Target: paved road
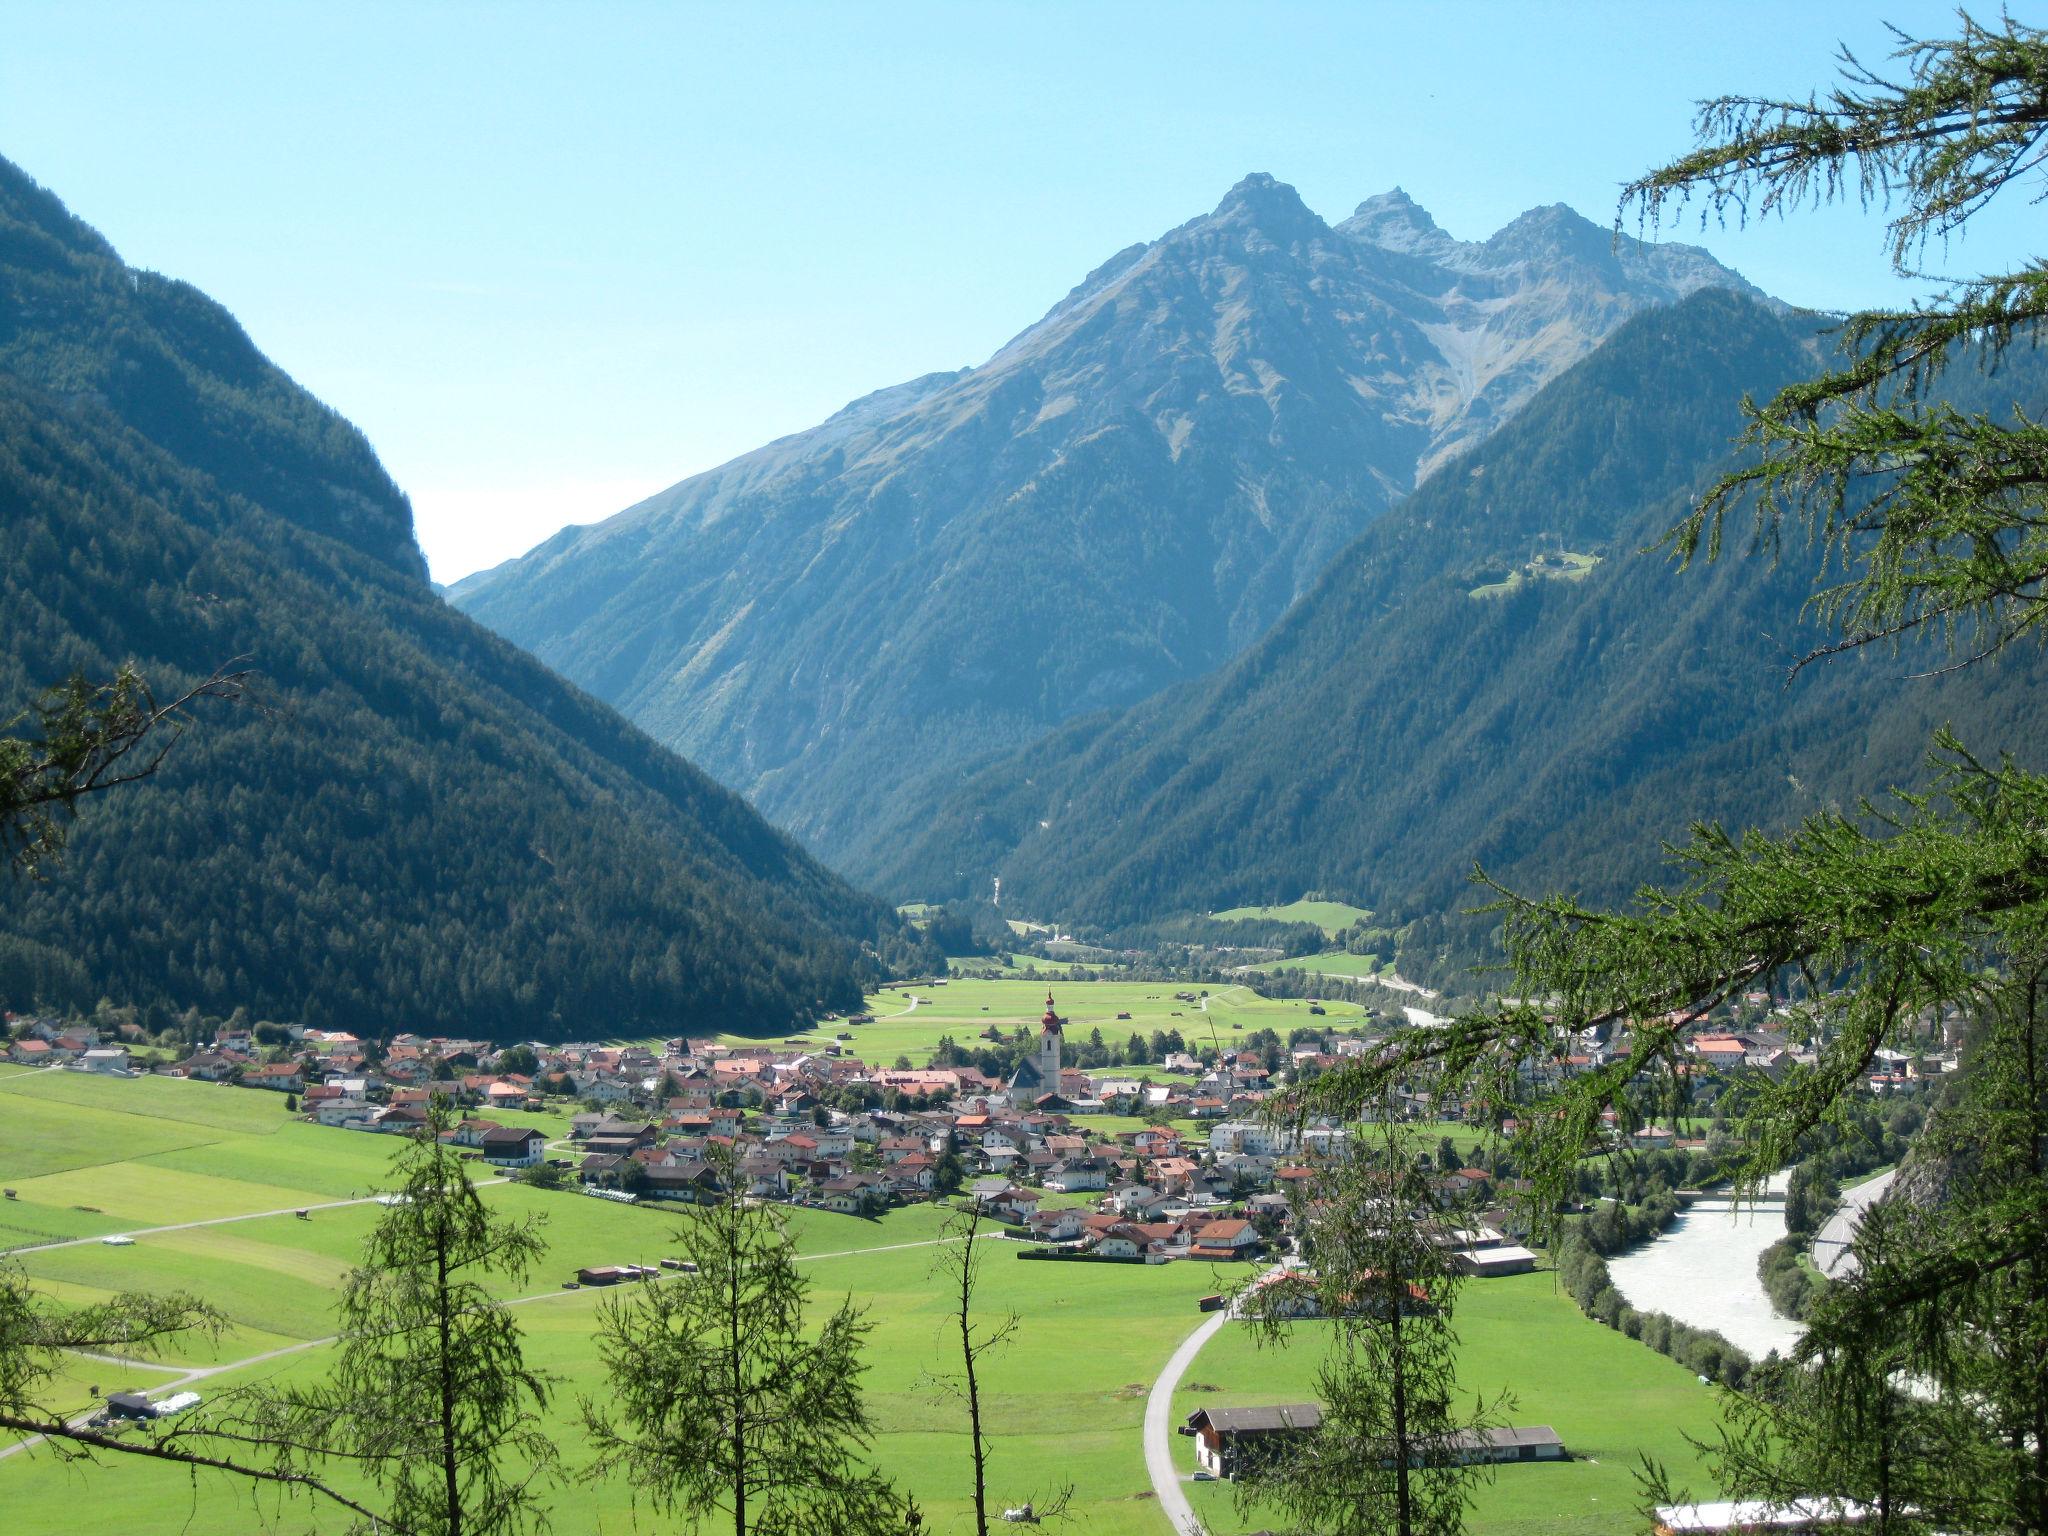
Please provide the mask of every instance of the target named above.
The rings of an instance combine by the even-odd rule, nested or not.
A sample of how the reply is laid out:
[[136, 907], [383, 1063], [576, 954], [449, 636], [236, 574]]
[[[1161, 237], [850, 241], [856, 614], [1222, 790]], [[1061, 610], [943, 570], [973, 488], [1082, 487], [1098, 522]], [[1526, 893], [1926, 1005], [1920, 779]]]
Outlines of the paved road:
[[1848, 1277], [1856, 1274], [1860, 1266], [1851, 1248], [1865, 1210], [1889, 1191], [1897, 1172], [1895, 1168], [1845, 1192], [1841, 1204], [1816, 1235], [1811, 1248], [1811, 1260], [1824, 1275]]
[[1172, 1400], [1179, 1383], [1203, 1347], [1220, 1331], [1229, 1318], [1229, 1312], [1214, 1312], [1182, 1341], [1153, 1385], [1147, 1399], [1143, 1428], [1146, 1467], [1159, 1507], [1177, 1536], [1198, 1532], [1202, 1529], [1182, 1486], [1172, 1455]]

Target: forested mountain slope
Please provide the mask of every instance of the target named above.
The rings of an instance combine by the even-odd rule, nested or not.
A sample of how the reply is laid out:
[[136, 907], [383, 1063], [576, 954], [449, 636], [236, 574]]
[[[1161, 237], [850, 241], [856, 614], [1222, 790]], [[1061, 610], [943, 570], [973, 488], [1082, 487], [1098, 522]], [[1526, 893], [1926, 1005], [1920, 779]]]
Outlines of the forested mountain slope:
[[1483, 243], [1452, 241], [1400, 192], [1374, 198], [1333, 228], [1270, 176], [1248, 176], [1209, 214], [1113, 258], [981, 367], [919, 379], [858, 401], [825, 423], [686, 481], [596, 527], [568, 529], [521, 559], [456, 585], [452, 600], [684, 751], [858, 878], [891, 856], [875, 833], [956, 784], [963, 765], [1094, 708], [1128, 703], [1222, 664], [1265, 630], [1352, 537], [1450, 452], [1483, 436], [1630, 314], [1709, 286], [1748, 286], [1696, 248], [1620, 242], [1561, 206], [1529, 211]]
[[[1569, 888], [1613, 900], [1656, 873], [1656, 848], [1696, 818], [1777, 825], [1846, 796], [1922, 781], [1931, 731], [1944, 720], [1981, 743], [2048, 743], [2038, 648], [1944, 678], [1902, 682], [1944, 658], [1870, 648], [1786, 677], [1789, 664], [1825, 637], [1799, 619], [1813, 572], [1795, 546], [1781, 570], [1739, 553], [1684, 574], [1645, 550], [1728, 462], [1741, 397], [1811, 373], [1820, 362], [1813, 321], [1716, 291], [1632, 320], [1593, 355], [1547, 387], [1506, 427], [1367, 530], [1274, 631], [1221, 673], [1123, 712], [1094, 716], [983, 772], [936, 815], [894, 827], [906, 852], [883, 876], [900, 896], [980, 892], [1000, 872], [1006, 908], [1101, 924], [1288, 899], [1308, 889], [1409, 915], [1457, 910], [1473, 898], [1465, 880], [1476, 861], [1521, 888]], [[2048, 402], [2048, 368], [2016, 352], [1996, 379], [1949, 378], [1946, 388], [1966, 406]]]
[[10, 713], [69, 672], [101, 677], [133, 660], [162, 694], [246, 656], [260, 704], [207, 707], [155, 781], [90, 801], [61, 869], [39, 885], [15, 882], [0, 913], [0, 1002], [22, 1007], [33, 992], [295, 1020], [374, 1032], [411, 1029], [522, 1037], [722, 1027], [774, 1029], [823, 1007], [853, 1005], [882, 955], [910, 947], [888, 907], [847, 887], [726, 790], [447, 605], [427, 586], [406, 503], [359, 434], [264, 360], [228, 314], [189, 287], [125, 267], [105, 243], [11, 165], [0, 164], [0, 707]]

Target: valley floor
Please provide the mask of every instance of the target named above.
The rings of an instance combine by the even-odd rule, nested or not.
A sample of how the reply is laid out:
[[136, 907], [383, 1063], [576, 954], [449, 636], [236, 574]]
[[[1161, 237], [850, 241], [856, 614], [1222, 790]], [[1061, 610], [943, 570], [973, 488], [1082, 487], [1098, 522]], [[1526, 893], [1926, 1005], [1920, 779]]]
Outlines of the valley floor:
[[[312, 1375], [326, 1368], [336, 1290], [380, 1207], [359, 1202], [379, 1189], [392, 1147], [387, 1140], [292, 1120], [274, 1094], [156, 1078], [117, 1080], [48, 1071], [0, 1073], [0, 1179], [16, 1196], [0, 1205], [0, 1246], [50, 1295], [83, 1302], [126, 1288], [187, 1289], [213, 1301], [233, 1323], [220, 1339], [186, 1339], [148, 1363], [78, 1358], [63, 1385], [66, 1412], [122, 1387], [156, 1388], [185, 1377], [210, 1400], [258, 1379]], [[990, 1486], [998, 1503], [1044, 1502], [1061, 1483], [1074, 1484], [1078, 1529], [1100, 1536], [1162, 1536], [1169, 1529], [1147, 1474], [1141, 1432], [1147, 1394], [1176, 1348], [1203, 1320], [1196, 1301], [1233, 1277], [1208, 1265], [1023, 1264], [1000, 1238], [989, 1242], [979, 1306], [1022, 1318], [1014, 1344], [985, 1367], [986, 1411], [997, 1439]], [[1701, 1486], [1683, 1437], [1711, 1431], [1713, 1398], [1679, 1367], [1583, 1317], [1545, 1274], [1473, 1284], [1459, 1311], [1470, 1386], [1518, 1393], [1517, 1422], [1552, 1422], [1579, 1459], [1567, 1466], [1507, 1467], [1480, 1498], [1474, 1532], [1637, 1531], [1630, 1470], [1646, 1450]], [[917, 1496], [936, 1532], [971, 1530], [966, 1440], [943, 1380], [952, 1367], [945, 1301], [931, 1271], [942, 1212], [916, 1205], [870, 1220], [797, 1209], [790, 1222], [821, 1306], [849, 1293], [874, 1322], [866, 1383], [882, 1468]], [[35, 1447], [0, 1459], [0, 1501], [9, 1535], [175, 1527], [192, 1535], [341, 1528], [320, 1510], [150, 1463], [65, 1464]], [[657, 1261], [679, 1215], [494, 1182], [484, 1195], [499, 1210], [542, 1218], [549, 1254], [540, 1269], [511, 1289], [533, 1362], [558, 1376], [552, 1409], [569, 1462], [579, 1463], [576, 1402], [606, 1390], [590, 1336], [604, 1292], [560, 1288], [580, 1265]], [[1197, 1355], [1171, 1405], [1177, 1417], [1197, 1406], [1306, 1398], [1317, 1342], [1308, 1324], [1296, 1349], [1259, 1355], [1233, 1323]], [[982, 1016], [982, 996], [1007, 1016], [1043, 999], [935, 989], [932, 1004], [893, 1022], [904, 1050]], [[575, 1489], [580, 1531], [617, 1533], [678, 1528], [635, 1508], [621, 1483]], [[1195, 1509], [1220, 1532], [1243, 1530], [1225, 1487], [1189, 1485]], [[1220, 1025], [1291, 1010], [1246, 995], [1210, 999]], [[1098, 1003], [1069, 986], [1060, 1006], [1081, 1019], [1163, 999], [1107, 996]], [[1185, 1439], [1173, 1437], [1180, 1473], [1192, 1472]], [[118, 1232], [136, 1240], [115, 1248], [90, 1239]], [[559, 1132], [559, 1116], [529, 1119]]]

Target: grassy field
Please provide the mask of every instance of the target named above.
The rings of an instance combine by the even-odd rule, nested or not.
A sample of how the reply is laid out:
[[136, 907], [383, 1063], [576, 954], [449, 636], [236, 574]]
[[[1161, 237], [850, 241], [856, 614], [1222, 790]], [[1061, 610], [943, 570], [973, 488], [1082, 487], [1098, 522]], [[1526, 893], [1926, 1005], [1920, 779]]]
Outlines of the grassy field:
[[[799, 1038], [818, 1044], [830, 1043], [841, 1031], [854, 1037], [845, 1046], [866, 1061], [888, 1063], [903, 1055], [919, 1066], [926, 1065], [940, 1037], [949, 1035], [968, 1047], [978, 1033], [992, 1026], [1007, 1032], [1022, 1027], [1036, 1031], [1050, 987], [1070, 1040], [1084, 1040], [1097, 1028], [1108, 1042], [1162, 1030], [1177, 1030], [1196, 1047], [1228, 1042], [1235, 1033], [1270, 1027], [1285, 1037], [1291, 1030], [1319, 1023], [1340, 1029], [1361, 1023], [1365, 1011], [1355, 1005], [1330, 1002], [1322, 1019], [1310, 1015], [1305, 1000], [1264, 999], [1242, 984], [1213, 989], [1206, 1008], [1173, 998], [1174, 992], [1200, 989], [1161, 982], [1059, 982], [954, 980], [937, 987], [923, 986], [878, 994], [866, 1003], [876, 1022], [857, 1026], [834, 1020]], [[729, 1035], [719, 1038], [730, 1045], [761, 1044], [761, 1040]]]
[[[18, 1191], [0, 1215], [41, 1231], [40, 1242], [121, 1229], [140, 1233], [132, 1247], [83, 1244], [18, 1252], [13, 1260], [54, 1297], [83, 1303], [128, 1288], [185, 1289], [211, 1300], [232, 1324], [224, 1337], [183, 1339], [158, 1359], [126, 1367], [82, 1359], [59, 1387], [65, 1408], [121, 1387], [163, 1387], [188, 1370], [215, 1371], [192, 1384], [212, 1401], [239, 1385], [325, 1369], [336, 1289], [381, 1210], [371, 1202], [159, 1232], [168, 1223], [289, 1209], [370, 1193], [385, 1182], [390, 1141], [286, 1121], [270, 1095], [161, 1080], [93, 1081], [70, 1073], [0, 1077], [0, 1180]], [[1176, 1344], [1201, 1320], [1194, 1303], [1229, 1277], [1203, 1265], [1140, 1266], [1025, 1263], [1000, 1239], [988, 1242], [980, 1306], [1022, 1319], [1015, 1343], [985, 1367], [986, 1411], [997, 1438], [991, 1490], [1005, 1504], [1043, 1498], [1064, 1481], [1076, 1485], [1077, 1529], [1106, 1536], [1165, 1536], [1139, 1450], [1145, 1392]], [[1681, 1369], [1580, 1316], [1543, 1275], [1472, 1286], [1460, 1314], [1473, 1385], [1509, 1385], [1523, 1399], [1515, 1422], [1552, 1422], [1585, 1460], [1566, 1468], [1512, 1468], [1483, 1496], [1478, 1531], [1635, 1531], [1626, 1475], [1638, 1448], [1684, 1466], [1682, 1432], [1706, 1429], [1711, 1399]], [[941, 1380], [952, 1367], [944, 1298], [931, 1273], [942, 1213], [918, 1206], [871, 1220], [796, 1211], [791, 1227], [821, 1305], [850, 1294], [873, 1322], [865, 1384], [882, 1468], [917, 1495], [936, 1533], [968, 1529], [966, 1440]], [[548, 1256], [523, 1284], [500, 1288], [518, 1307], [533, 1362], [557, 1376], [551, 1412], [571, 1467], [581, 1464], [575, 1405], [605, 1390], [590, 1336], [604, 1293], [560, 1289], [577, 1266], [654, 1260], [671, 1251], [676, 1214], [502, 1183], [488, 1185], [484, 1197], [505, 1214], [540, 1219]], [[133, 1462], [67, 1467], [43, 1454], [0, 1459], [0, 1502], [9, 1535], [80, 1530], [79, 1509], [90, 1508], [92, 1529], [176, 1529], [196, 1535], [341, 1528], [306, 1504], [278, 1507], [226, 1482]], [[1242, 1337], [1227, 1332], [1195, 1363], [1183, 1404], [1299, 1398], [1314, 1364], [1310, 1348], [1256, 1356]], [[623, 1485], [610, 1483], [573, 1491], [576, 1531], [617, 1533], [688, 1528], [635, 1511]], [[1204, 1485], [1195, 1492], [1222, 1532], [1239, 1530], [1225, 1494]]]
[[[1514, 1396], [1504, 1420], [1517, 1425], [1550, 1424], [1572, 1454], [1570, 1462], [1505, 1465], [1478, 1487], [1470, 1528], [1475, 1536], [1532, 1536], [1535, 1532], [1597, 1533], [1642, 1530], [1634, 1474], [1644, 1453], [1666, 1464], [1676, 1484], [1700, 1492], [1710, 1486], [1688, 1437], [1711, 1439], [1717, 1417], [1714, 1393], [1683, 1367], [1584, 1317], [1547, 1272], [1472, 1282], [1460, 1294], [1455, 1326], [1460, 1338], [1460, 1388], [1469, 1393]], [[1245, 1330], [1229, 1326], [1200, 1356], [1174, 1399], [1177, 1421], [1199, 1408], [1314, 1400], [1313, 1377], [1328, 1333], [1324, 1324], [1296, 1324], [1286, 1348], [1256, 1347]], [[1190, 1499], [1216, 1536], [1229, 1536], [1270, 1523], [1274, 1512], [1240, 1514], [1224, 1485], [1199, 1484]], [[1176, 1455], [1184, 1469], [1193, 1471], [1192, 1441], [1176, 1436]]]
[[1216, 921], [1239, 921], [1266, 920], [1284, 922], [1312, 923], [1322, 927], [1326, 935], [1333, 937], [1358, 921], [1373, 916], [1369, 910], [1340, 902], [1299, 900], [1283, 905], [1234, 908], [1207, 914]]

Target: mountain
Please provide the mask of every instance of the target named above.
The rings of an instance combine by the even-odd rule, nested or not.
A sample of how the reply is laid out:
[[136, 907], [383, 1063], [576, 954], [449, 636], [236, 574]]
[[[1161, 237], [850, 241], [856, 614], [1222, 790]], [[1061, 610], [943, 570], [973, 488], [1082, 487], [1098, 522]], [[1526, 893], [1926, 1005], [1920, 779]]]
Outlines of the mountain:
[[731, 793], [443, 602], [428, 585], [406, 502], [359, 433], [266, 361], [228, 313], [188, 286], [133, 268], [17, 168], [0, 160], [0, 707], [10, 716], [66, 674], [104, 677], [129, 660], [165, 695], [237, 657], [256, 670], [257, 704], [206, 708], [153, 781], [89, 800], [55, 877], [14, 887], [0, 919], [0, 1001], [121, 1002], [345, 1026], [518, 1038], [723, 1028], [770, 1030], [856, 1000], [883, 963], [912, 947], [891, 910], [828, 872]]
[[[1787, 678], [1789, 664], [1825, 637], [1800, 621], [1813, 563], [1795, 535], [1779, 568], [1739, 552], [1682, 574], [1651, 547], [1731, 459], [1740, 398], [1813, 373], [1822, 361], [1813, 318], [1780, 313], [1728, 292], [1708, 292], [1629, 321], [1588, 358], [1543, 388], [1514, 420], [1363, 533], [1273, 631], [1215, 676], [1079, 722], [982, 771], [945, 804], [879, 830], [902, 851], [880, 872], [886, 889], [935, 897], [983, 892], [999, 872], [1006, 909], [1115, 926], [1170, 914], [1285, 901], [1310, 890], [1408, 916], [1456, 911], [1476, 899], [1466, 879], [1477, 862], [1515, 887], [1617, 900], [1657, 873], [1659, 840], [1681, 838], [1694, 818], [1779, 827], [1814, 809], [1921, 782], [1932, 730], [1945, 721], [1991, 750], [2048, 743], [2047, 665], [2037, 647], [1942, 678], [1905, 679], [1946, 659], [1923, 648], [1859, 650]], [[1950, 376], [1943, 387], [1966, 410], [2048, 405], [2048, 365], [2014, 355], [1995, 378]]]
[[1481, 244], [1453, 241], [1399, 191], [1375, 198], [1333, 228], [1269, 175], [1238, 183], [1212, 213], [1110, 258], [1034, 325], [977, 368], [930, 375], [858, 400], [826, 422], [677, 485], [597, 526], [567, 529], [524, 557], [455, 585], [452, 601], [694, 758], [857, 877], [887, 860], [875, 829], [954, 787], [964, 764], [1030, 741], [1080, 712], [1129, 703], [1218, 666], [1262, 634], [1352, 537], [1449, 455], [1486, 434], [1630, 314], [1710, 286], [1748, 287], [1700, 250], [1619, 240], [1561, 207], [1530, 211]]

